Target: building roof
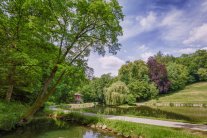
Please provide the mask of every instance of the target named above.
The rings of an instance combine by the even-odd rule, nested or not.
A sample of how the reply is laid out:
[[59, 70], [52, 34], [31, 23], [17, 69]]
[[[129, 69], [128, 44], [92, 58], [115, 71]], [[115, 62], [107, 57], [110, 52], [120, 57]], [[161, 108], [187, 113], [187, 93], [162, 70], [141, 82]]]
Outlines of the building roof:
[[83, 96], [79, 93], [75, 93], [74, 95], [77, 96], [80, 95], [78, 96]]

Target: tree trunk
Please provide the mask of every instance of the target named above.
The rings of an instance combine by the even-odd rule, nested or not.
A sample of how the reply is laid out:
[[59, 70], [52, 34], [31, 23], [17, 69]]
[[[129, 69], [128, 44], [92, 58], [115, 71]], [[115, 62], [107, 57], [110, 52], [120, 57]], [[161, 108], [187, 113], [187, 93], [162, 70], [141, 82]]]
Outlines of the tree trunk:
[[12, 83], [11, 86], [10, 84], [6, 94], [6, 101], [9, 102], [10, 102], [13, 91], [13, 87], [14, 85]]
[[14, 78], [16, 67], [17, 66], [13, 66], [9, 73], [8, 78], [9, 85], [6, 95], [5, 100], [6, 98], [6, 101], [10, 102], [12, 96], [14, 85]]
[[36, 100], [29, 110], [25, 113], [20, 121], [20, 124], [22, 124], [26, 123], [28, 119], [36, 113], [39, 109], [39, 108], [43, 106], [44, 102], [48, 99], [51, 92], [49, 91], [48, 90], [49, 86], [54, 78], [56, 73], [58, 69], [58, 67], [59, 66], [55, 65], [52, 70], [49, 77], [46, 80], [43, 86], [43, 88], [39, 95], [38, 96]]

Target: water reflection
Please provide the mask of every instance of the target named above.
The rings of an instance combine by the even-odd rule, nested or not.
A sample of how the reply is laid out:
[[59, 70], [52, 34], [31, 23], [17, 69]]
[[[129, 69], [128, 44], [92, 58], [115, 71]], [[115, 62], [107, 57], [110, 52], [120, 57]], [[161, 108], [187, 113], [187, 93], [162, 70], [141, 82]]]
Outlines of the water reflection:
[[19, 128], [13, 132], [10, 133], [2, 136], [0, 135], [1, 138], [115, 138], [117, 137], [108, 135], [102, 133], [91, 130], [84, 127], [79, 126], [66, 123], [63, 122], [58, 120], [46, 119], [36, 119], [38, 120], [34, 120], [32, 123], [25, 127]]
[[161, 118], [177, 120], [181, 120], [183, 121], [205, 123], [207, 122], [207, 115], [206, 117], [207, 112], [207, 108], [189, 107], [152, 107], [144, 106], [125, 108], [113, 107], [109, 107], [97, 106], [96, 107], [84, 109], [80, 109], [83, 111], [95, 113], [99, 114], [116, 115], [128, 115], [139, 116], [148, 117]]

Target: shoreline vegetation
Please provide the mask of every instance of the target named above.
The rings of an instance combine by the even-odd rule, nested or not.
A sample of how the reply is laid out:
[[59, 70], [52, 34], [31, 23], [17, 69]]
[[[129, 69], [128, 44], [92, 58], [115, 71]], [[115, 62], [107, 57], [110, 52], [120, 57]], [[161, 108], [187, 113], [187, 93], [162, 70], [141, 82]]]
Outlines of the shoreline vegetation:
[[3, 130], [8, 131], [14, 129], [17, 123], [21, 118], [21, 117], [28, 108], [29, 107], [18, 102], [8, 102], [1, 100], [0, 101], [0, 131]]
[[124, 121], [110, 120], [104, 119], [100, 117], [89, 116], [85, 116], [79, 113], [68, 113], [70, 114], [65, 114], [60, 117], [62, 120], [67, 121], [71, 121], [82, 125], [87, 126], [93, 129], [98, 130], [104, 131], [108, 133], [111, 133], [128, 138], [128, 137], [135, 138], [159, 138], [163, 137], [168, 138], [204, 138], [205, 136], [205, 132], [193, 131], [191, 131], [183, 129], [178, 129], [163, 127], [156, 126], [143, 124], [128, 122]]

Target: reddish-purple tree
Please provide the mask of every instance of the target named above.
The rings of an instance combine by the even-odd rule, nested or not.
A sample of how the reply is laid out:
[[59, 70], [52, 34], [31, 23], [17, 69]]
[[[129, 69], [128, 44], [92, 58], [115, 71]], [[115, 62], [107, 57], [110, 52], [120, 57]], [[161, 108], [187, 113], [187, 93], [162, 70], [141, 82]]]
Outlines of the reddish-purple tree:
[[168, 79], [167, 75], [167, 71], [165, 65], [162, 64], [156, 61], [157, 60], [153, 57], [150, 57], [148, 60], [147, 64], [149, 69], [149, 74], [150, 80], [154, 82], [159, 90], [160, 93], [167, 93], [169, 89], [170, 85], [170, 81]]

